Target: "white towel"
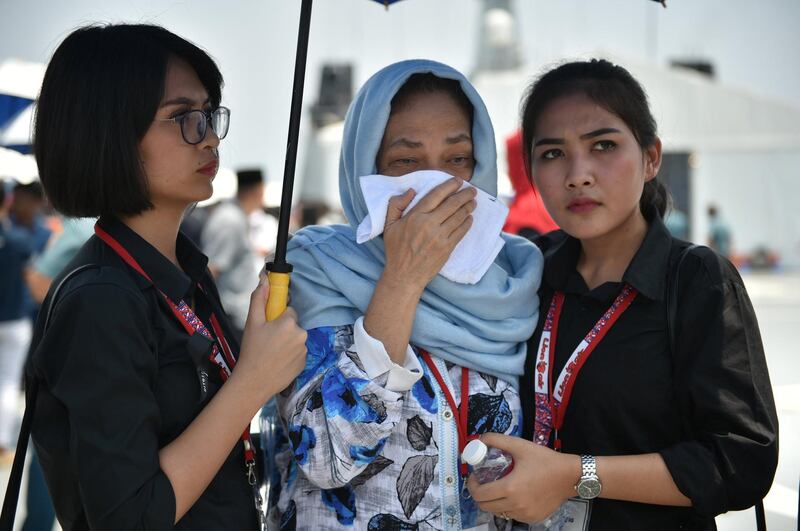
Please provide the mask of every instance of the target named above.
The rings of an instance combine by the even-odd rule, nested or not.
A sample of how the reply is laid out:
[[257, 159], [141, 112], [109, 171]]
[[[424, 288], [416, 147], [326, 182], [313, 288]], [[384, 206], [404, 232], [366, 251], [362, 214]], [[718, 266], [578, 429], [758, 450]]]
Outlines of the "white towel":
[[[500, 234], [509, 210], [500, 200], [477, 188], [476, 201], [477, 205], [472, 214], [473, 222], [468, 232], [457, 245], [439, 273], [446, 278], [457, 283], [475, 284], [483, 277], [504, 245]], [[407, 213], [426, 195], [434, 188], [452, 177], [446, 173], [434, 170], [423, 170], [397, 177], [378, 175], [368, 175], [360, 178], [360, 185], [368, 210], [368, 214], [357, 228], [357, 243], [363, 243], [383, 234], [389, 201], [394, 196], [400, 195], [412, 187], [417, 194], [402, 215]], [[465, 181], [462, 189], [472, 185]]]

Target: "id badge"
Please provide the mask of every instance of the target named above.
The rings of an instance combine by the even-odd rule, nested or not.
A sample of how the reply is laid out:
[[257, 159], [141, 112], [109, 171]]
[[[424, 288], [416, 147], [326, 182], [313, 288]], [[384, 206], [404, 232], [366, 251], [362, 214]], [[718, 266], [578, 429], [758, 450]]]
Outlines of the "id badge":
[[567, 514], [562, 527], [559, 528], [559, 531], [587, 531], [591, 513], [591, 500], [586, 500], [579, 498], [571, 498], [566, 501]]

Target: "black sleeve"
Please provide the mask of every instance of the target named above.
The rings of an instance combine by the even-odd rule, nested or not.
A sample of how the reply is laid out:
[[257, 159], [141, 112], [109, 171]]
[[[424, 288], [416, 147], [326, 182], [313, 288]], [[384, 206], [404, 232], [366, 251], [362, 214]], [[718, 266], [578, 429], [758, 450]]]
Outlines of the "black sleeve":
[[68, 447], [70, 463], [65, 464], [77, 480], [81, 500], [90, 528], [100, 530], [173, 530], [175, 498], [171, 484], [159, 466], [159, 447], [160, 411], [154, 391], [158, 369], [155, 342], [149, 329], [148, 306], [140, 293], [115, 284], [102, 283], [84, 285], [64, 294], [55, 309], [50, 326], [36, 353], [40, 355], [39, 370], [49, 391], [65, 408], [69, 433]]
[[661, 454], [679, 490], [692, 500], [694, 508], [701, 514], [711, 517], [729, 510], [742, 510], [755, 504], [768, 492], [777, 466], [778, 450], [778, 422], [763, 347], [755, 314], [740, 277], [731, 264], [706, 249], [697, 249], [687, 259], [680, 277], [687, 280], [679, 288], [676, 347], [674, 355], [674, 375], [676, 399], [685, 422], [686, 440], [663, 450]]

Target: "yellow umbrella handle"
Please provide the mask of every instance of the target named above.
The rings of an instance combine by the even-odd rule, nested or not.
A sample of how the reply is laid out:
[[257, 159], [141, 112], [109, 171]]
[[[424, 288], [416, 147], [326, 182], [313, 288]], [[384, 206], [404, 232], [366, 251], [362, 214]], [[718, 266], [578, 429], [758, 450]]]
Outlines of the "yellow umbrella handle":
[[278, 318], [285, 310], [287, 306], [290, 278], [290, 273], [280, 273], [269, 271], [268, 278], [270, 289], [265, 313], [267, 321], [272, 321]]

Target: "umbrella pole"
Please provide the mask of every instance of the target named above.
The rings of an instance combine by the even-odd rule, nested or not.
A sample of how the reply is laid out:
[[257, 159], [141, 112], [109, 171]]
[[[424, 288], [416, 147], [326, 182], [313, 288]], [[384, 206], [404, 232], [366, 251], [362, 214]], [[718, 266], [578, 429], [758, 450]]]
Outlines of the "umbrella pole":
[[297, 149], [301, 116], [312, 5], [312, 0], [302, 0], [297, 46], [287, 147], [283, 180], [277, 240], [274, 261], [266, 264], [270, 286], [270, 291], [266, 309], [266, 318], [269, 322], [280, 316], [286, 308], [288, 298], [289, 276], [292, 270], [292, 265], [286, 262], [286, 250], [288, 241], [289, 221], [292, 205], [292, 197], [297, 155]]

